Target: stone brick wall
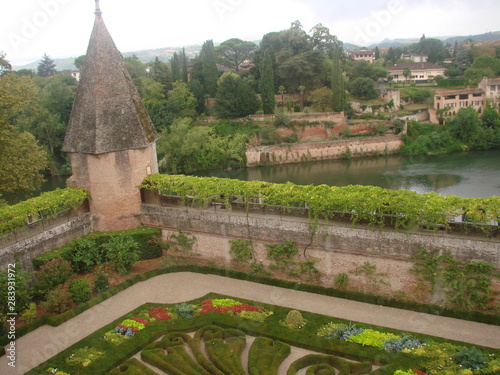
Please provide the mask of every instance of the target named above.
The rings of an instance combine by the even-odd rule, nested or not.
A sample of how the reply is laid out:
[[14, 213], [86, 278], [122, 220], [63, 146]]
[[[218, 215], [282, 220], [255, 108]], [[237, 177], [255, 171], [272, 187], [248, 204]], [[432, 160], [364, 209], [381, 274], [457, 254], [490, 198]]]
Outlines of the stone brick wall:
[[293, 144], [286, 146], [261, 146], [248, 148], [246, 152], [247, 162], [248, 167], [263, 165], [294, 163], [305, 161], [328, 160], [342, 158], [344, 154], [350, 153], [351, 157], [376, 155], [388, 152], [392, 153], [399, 150], [403, 142], [399, 136], [386, 136], [381, 137], [353, 138], [344, 140], [330, 141], [311, 143], [303, 143]]
[[0, 239], [0, 269], [7, 268], [8, 263], [17, 263], [25, 270], [32, 270], [32, 259], [46, 252], [58, 247], [62, 246], [72, 240], [80, 237], [89, 233], [91, 226], [90, 213], [86, 212], [79, 212], [75, 215], [69, 213], [63, 213], [53, 219], [46, 219], [34, 225], [19, 231], [10, 233], [7, 236]]
[[408, 232], [404, 231], [399, 232], [389, 229], [374, 229], [362, 226], [353, 227], [350, 223], [339, 221], [320, 222], [314, 235], [310, 228], [310, 222], [306, 217], [283, 215], [277, 211], [247, 212], [235, 210], [229, 211], [218, 206], [202, 208], [185, 207], [163, 200], [161, 205], [142, 204], [142, 220], [144, 225], [163, 228], [165, 238], [180, 231], [193, 234], [196, 238], [197, 242], [192, 252], [219, 265], [231, 266], [230, 247], [229, 241], [235, 239], [252, 240], [256, 254], [256, 260], [267, 266], [270, 262], [266, 257], [266, 244], [288, 241], [296, 241], [302, 260], [313, 257], [318, 259], [317, 268], [322, 272], [321, 283], [332, 286], [335, 276], [341, 273], [348, 273], [351, 281], [359, 284], [359, 290], [370, 292], [365, 275], [357, 271], [366, 261], [377, 267], [377, 272], [386, 274], [388, 286], [384, 288], [386, 292], [409, 291], [414, 287], [415, 277], [409, 271], [413, 264], [411, 258], [421, 246], [429, 250], [438, 249], [443, 252], [449, 250], [456, 259], [466, 262], [473, 261], [483, 261], [500, 268], [498, 253], [500, 249], [500, 240], [483, 237], [475, 237], [420, 230]]
[[79, 154], [75, 153], [71, 154], [73, 173], [71, 180], [77, 187], [87, 189], [90, 193], [90, 210], [92, 214], [92, 222], [93, 230], [100, 231], [110, 231], [130, 229], [140, 225], [140, 208], [141, 200], [139, 186], [147, 175], [158, 171], [155, 146], [145, 148], [121, 151], [97, 155]]

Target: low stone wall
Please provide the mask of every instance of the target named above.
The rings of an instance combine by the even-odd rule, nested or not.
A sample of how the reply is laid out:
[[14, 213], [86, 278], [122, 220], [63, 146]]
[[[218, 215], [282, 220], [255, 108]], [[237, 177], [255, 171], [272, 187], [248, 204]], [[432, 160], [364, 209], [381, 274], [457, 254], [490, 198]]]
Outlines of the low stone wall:
[[386, 136], [382, 137], [352, 138], [344, 140], [293, 144], [286, 146], [261, 146], [248, 148], [246, 152], [247, 162], [248, 167], [263, 165], [268, 165], [294, 163], [305, 161], [309, 161], [339, 159], [349, 154], [352, 157], [377, 155], [384, 153], [394, 153], [402, 146], [403, 142], [399, 136]]
[[61, 214], [54, 218], [50, 219], [45, 219], [22, 230], [10, 233], [6, 236], [0, 238], [0, 269], [6, 268], [8, 264], [17, 263], [25, 270], [32, 270], [32, 259], [46, 252], [63, 245], [74, 239], [78, 238], [89, 233], [91, 229], [91, 215], [87, 212], [79, 212], [77, 213], [67, 212]]
[[285, 215], [267, 208], [259, 213], [225, 209], [220, 206], [201, 208], [184, 207], [162, 199], [160, 204], [142, 204], [142, 220], [144, 225], [163, 228], [165, 240], [170, 235], [180, 231], [194, 235], [197, 240], [192, 252], [219, 265], [231, 266], [230, 241], [236, 239], [252, 240], [257, 261], [269, 266], [266, 244], [284, 243], [284, 241], [296, 241], [302, 260], [314, 258], [320, 259], [316, 266], [321, 272], [321, 284], [332, 286], [336, 275], [340, 273], [347, 273], [353, 283], [366, 292], [371, 292], [365, 276], [357, 271], [367, 262], [376, 266], [377, 272], [386, 275], [389, 286], [383, 290], [390, 292], [403, 291], [410, 293], [415, 285], [415, 277], [410, 271], [413, 264], [411, 258], [421, 247], [430, 250], [450, 251], [455, 258], [463, 262], [476, 261], [484, 261], [500, 269], [498, 254], [500, 247], [500, 240], [451, 234], [438, 231], [396, 231], [388, 229], [374, 229], [362, 226], [353, 227], [350, 223], [339, 221], [320, 222], [315, 232], [311, 231], [309, 220], [305, 217]]

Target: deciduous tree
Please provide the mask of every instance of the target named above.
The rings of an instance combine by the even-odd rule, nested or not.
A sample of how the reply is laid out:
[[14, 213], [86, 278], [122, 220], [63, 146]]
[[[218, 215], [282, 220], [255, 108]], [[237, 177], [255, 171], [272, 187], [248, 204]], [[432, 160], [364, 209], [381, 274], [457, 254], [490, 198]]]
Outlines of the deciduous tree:
[[259, 107], [259, 102], [255, 94], [250, 87], [247, 82], [235, 73], [226, 73], [220, 78], [216, 96], [215, 109], [219, 118], [238, 118], [247, 116], [256, 112]]

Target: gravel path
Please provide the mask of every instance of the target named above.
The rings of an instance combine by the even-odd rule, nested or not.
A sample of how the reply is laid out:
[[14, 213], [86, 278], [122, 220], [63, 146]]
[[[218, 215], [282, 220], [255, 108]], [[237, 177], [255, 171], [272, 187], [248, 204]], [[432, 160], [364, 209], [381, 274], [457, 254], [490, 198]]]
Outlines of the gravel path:
[[16, 340], [16, 368], [9, 367], [7, 355], [0, 358], [0, 374], [23, 374], [39, 364], [100, 328], [108, 324], [141, 305], [148, 302], [174, 304], [198, 298], [213, 292], [235, 297], [317, 313], [406, 331], [426, 334], [488, 347], [500, 349], [500, 326], [496, 326], [398, 309], [379, 306], [358, 302], [264, 285], [212, 275], [205, 275], [185, 272], [158, 276], [136, 284], [57, 327], [44, 326]]

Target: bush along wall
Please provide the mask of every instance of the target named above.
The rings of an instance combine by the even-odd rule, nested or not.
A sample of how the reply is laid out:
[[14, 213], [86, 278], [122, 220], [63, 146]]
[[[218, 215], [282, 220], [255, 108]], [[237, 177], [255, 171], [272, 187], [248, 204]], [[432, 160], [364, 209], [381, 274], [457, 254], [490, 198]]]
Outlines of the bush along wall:
[[52, 217], [62, 212], [80, 207], [89, 197], [89, 193], [84, 189], [67, 188], [65, 189], [59, 189], [41, 194], [40, 196], [22, 202], [15, 205], [0, 207], [0, 236], [22, 228], [26, 226], [28, 218]]
[[114, 238], [122, 236], [126, 236], [132, 239], [136, 243], [139, 250], [139, 256], [138, 260], [145, 260], [154, 259], [162, 256], [163, 249], [163, 245], [161, 241], [161, 230], [155, 228], [141, 227], [136, 229], [114, 232], [95, 232], [72, 241], [64, 246], [55, 249], [33, 259], [33, 265], [35, 270], [39, 270], [41, 266], [53, 259], [61, 258], [70, 262], [75, 272], [86, 273], [92, 266], [104, 262], [106, 258], [106, 245]]
[[197, 177], [178, 175], [163, 175], [158, 174], [148, 176], [142, 183], [141, 188], [155, 191], [159, 191], [163, 194], [181, 196], [186, 200], [191, 197], [193, 204], [205, 204], [218, 201], [229, 207], [232, 201], [242, 202], [249, 207], [253, 202], [265, 206], [277, 206], [295, 208], [299, 207], [306, 208], [312, 220], [349, 216], [353, 224], [364, 222], [376, 227], [382, 227], [389, 222], [396, 228], [410, 229], [419, 226], [430, 228], [448, 227], [451, 219], [460, 216], [466, 217], [469, 224], [489, 234], [493, 233], [499, 225], [484, 225], [498, 222], [500, 215], [500, 197], [480, 198], [464, 198], [451, 195], [443, 196], [433, 193], [420, 194], [406, 190], [393, 190], [370, 186], [361, 186], [355, 185], [340, 187], [322, 185], [316, 186], [310, 185], [304, 186], [291, 183], [277, 184], [260, 181], [243, 181], [231, 179]]

